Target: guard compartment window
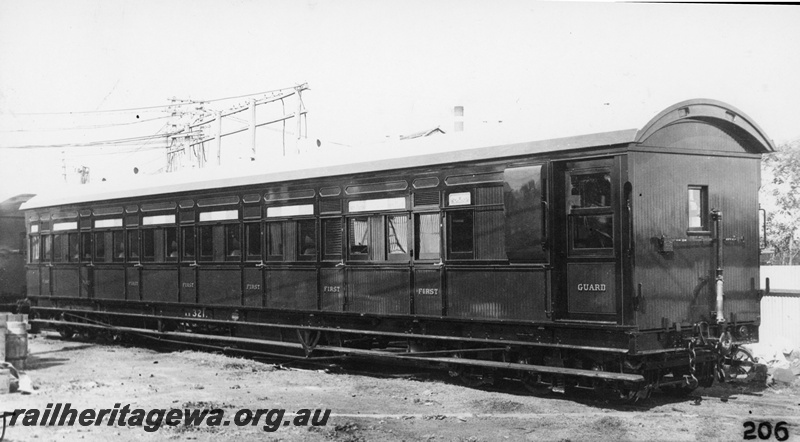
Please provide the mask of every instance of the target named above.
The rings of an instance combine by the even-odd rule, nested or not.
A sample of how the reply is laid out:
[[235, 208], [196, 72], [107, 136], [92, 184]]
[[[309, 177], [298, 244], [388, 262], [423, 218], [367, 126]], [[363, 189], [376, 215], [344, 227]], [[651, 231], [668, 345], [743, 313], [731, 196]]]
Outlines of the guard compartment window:
[[570, 228], [570, 252], [578, 254], [599, 254], [604, 255], [613, 253], [614, 241], [613, 209], [612, 205], [611, 176], [610, 170], [603, 168], [599, 169], [589, 169], [575, 170], [567, 174], [566, 190], [567, 194], [567, 210]]
[[705, 232], [709, 231], [708, 218], [708, 192], [706, 186], [689, 186], [688, 191], [688, 215], [689, 219], [688, 230], [696, 232]]

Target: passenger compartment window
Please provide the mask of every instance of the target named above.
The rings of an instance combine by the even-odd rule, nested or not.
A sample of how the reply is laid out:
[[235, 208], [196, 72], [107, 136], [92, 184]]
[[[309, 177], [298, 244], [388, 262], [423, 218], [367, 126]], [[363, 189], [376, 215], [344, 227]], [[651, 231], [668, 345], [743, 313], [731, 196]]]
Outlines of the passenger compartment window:
[[370, 254], [370, 245], [371, 241], [369, 217], [359, 217], [349, 219], [349, 254], [351, 258], [367, 259]]
[[316, 222], [313, 218], [294, 221], [274, 221], [267, 224], [267, 245], [268, 261], [275, 261], [292, 262], [299, 261], [316, 261], [317, 257], [317, 245]]
[[316, 222], [312, 219], [297, 221], [298, 239], [298, 245], [297, 249], [299, 250], [298, 259], [301, 260], [316, 260], [317, 251], [316, 238]]
[[378, 215], [353, 217], [348, 219], [348, 258], [352, 260], [379, 261], [408, 261], [410, 257], [409, 244], [409, 216], [405, 214], [398, 214], [394, 215]]
[[157, 240], [156, 229], [146, 229], [142, 231], [142, 261], [152, 262], [156, 260], [156, 250], [157, 246], [156, 242]]
[[107, 251], [106, 232], [95, 232], [94, 241], [95, 252], [94, 255], [94, 262], [106, 262], [107, 258], [112, 254]]
[[448, 257], [451, 259], [472, 259], [474, 248], [474, 214], [473, 210], [456, 210], [448, 213]]
[[241, 244], [240, 229], [238, 224], [234, 225], [224, 225], [225, 235], [225, 255], [227, 261], [240, 261], [242, 255]]
[[30, 262], [35, 263], [39, 262], [40, 258], [40, 237], [37, 235], [31, 235], [30, 238]]
[[545, 183], [542, 173], [542, 165], [508, 168], [504, 172], [504, 196], [505, 250], [507, 258], [512, 261], [547, 262], [547, 254], [544, 248], [546, 244], [546, 213], [543, 206], [545, 199], [544, 191]]
[[52, 262], [52, 235], [42, 235], [43, 240], [42, 249], [43, 249], [42, 254], [42, 260], [45, 262]]
[[184, 227], [181, 229], [182, 235], [182, 261], [193, 261], [196, 259], [195, 252], [195, 228], [190, 226], [191, 227]]
[[173, 227], [166, 228], [144, 229], [141, 234], [142, 238], [142, 261], [153, 262], [164, 262], [177, 261], [178, 257], [177, 228]]
[[62, 245], [63, 240], [64, 236], [58, 234], [53, 235], [54, 240], [53, 245], [53, 262], [59, 262], [66, 261], [63, 254], [65, 249]]
[[127, 233], [127, 246], [128, 260], [135, 262], [139, 261], [139, 230], [129, 230]]
[[246, 254], [246, 259], [249, 261], [261, 261], [262, 244], [261, 223], [249, 223], [245, 225], [246, 243], [247, 247]]
[[114, 245], [114, 249], [113, 262], [120, 262], [124, 261], [125, 257], [124, 232], [120, 230], [121, 231], [112, 231], [112, 240]]
[[387, 233], [388, 247], [387, 247], [389, 255], [408, 255], [408, 215], [395, 215], [393, 216], [387, 216]]
[[82, 261], [85, 262], [90, 262], [92, 255], [92, 244], [91, 233], [87, 232], [81, 233], [81, 237]]
[[328, 260], [341, 260], [342, 256], [342, 219], [340, 218], [322, 219], [322, 230], [324, 249], [323, 251], [324, 255], [323, 259]]
[[204, 261], [212, 261], [214, 258], [214, 251], [213, 226], [202, 226], [198, 228], [199, 232], [200, 252], [200, 259]]
[[78, 262], [80, 257], [79, 248], [79, 233], [69, 233], [68, 236], [68, 250], [69, 248], [68, 257], [69, 262]]
[[426, 213], [422, 214], [415, 214], [415, 259], [420, 260], [429, 260], [440, 259], [441, 255], [440, 250], [440, 215], [437, 213]]

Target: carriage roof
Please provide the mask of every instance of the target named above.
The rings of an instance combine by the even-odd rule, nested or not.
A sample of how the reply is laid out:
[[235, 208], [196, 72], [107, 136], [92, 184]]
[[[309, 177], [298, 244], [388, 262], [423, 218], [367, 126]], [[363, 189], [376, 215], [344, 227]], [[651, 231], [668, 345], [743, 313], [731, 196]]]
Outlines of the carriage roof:
[[[77, 187], [65, 187], [49, 194], [36, 196], [21, 206], [22, 210], [46, 207], [228, 188], [317, 178], [394, 170], [403, 170], [449, 164], [596, 148], [635, 144], [647, 146], [649, 141], [671, 139], [662, 135], [672, 132], [674, 138], [675, 128], [699, 125], [711, 127], [735, 139], [745, 152], [764, 153], [774, 151], [774, 145], [751, 119], [730, 105], [712, 100], [700, 99], [681, 102], [664, 110], [639, 130], [633, 129], [535, 141], [521, 141], [520, 135], [508, 134], [485, 134], [461, 133], [402, 141], [379, 148], [363, 149], [339, 149], [328, 152], [319, 150], [315, 156], [302, 156], [267, 164], [259, 162], [232, 170], [222, 168], [207, 168], [189, 172], [140, 177], [134, 182], [119, 184], [88, 185]], [[360, 157], [353, 161], [355, 155]]]

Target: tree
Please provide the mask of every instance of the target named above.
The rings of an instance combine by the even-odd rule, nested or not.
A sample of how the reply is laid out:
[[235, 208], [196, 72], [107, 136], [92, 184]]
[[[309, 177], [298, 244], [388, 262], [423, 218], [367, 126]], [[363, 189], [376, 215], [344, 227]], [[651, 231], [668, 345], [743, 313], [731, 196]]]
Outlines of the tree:
[[797, 259], [800, 252], [800, 138], [792, 142], [780, 145], [774, 153], [765, 155], [762, 164], [762, 185], [760, 193], [761, 207], [767, 211], [767, 246], [772, 248], [774, 253], [768, 264], [792, 265]]

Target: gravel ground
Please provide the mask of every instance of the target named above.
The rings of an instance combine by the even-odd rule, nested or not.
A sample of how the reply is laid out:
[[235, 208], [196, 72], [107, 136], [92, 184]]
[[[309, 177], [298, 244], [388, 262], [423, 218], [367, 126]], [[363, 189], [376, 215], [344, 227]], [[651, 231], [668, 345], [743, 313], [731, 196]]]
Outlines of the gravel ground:
[[[646, 441], [743, 440], [752, 421], [754, 439], [762, 441], [767, 431], [783, 421], [790, 440], [800, 440], [800, 385], [765, 388], [750, 384], [716, 384], [712, 388], [696, 390], [690, 397], [676, 398], [658, 392], [645, 402], [632, 405], [615, 404], [591, 394], [572, 396], [554, 393], [545, 397], [530, 396], [518, 383], [507, 381], [486, 389], [466, 388], [449, 379], [447, 373], [371, 366], [367, 363], [348, 364], [346, 370], [285, 367], [241, 358], [189, 350], [168, 352], [79, 341], [64, 341], [51, 333], [30, 336], [28, 373], [36, 389], [32, 395], [13, 394], [0, 396], [0, 411], [37, 408], [44, 411], [49, 404], [68, 403], [74, 410], [122, 408], [128, 403], [131, 409], [220, 409], [224, 414], [220, 425], [167, 425], [164, 420], [156, 430], [153, 425], [131, 426], [128, 420], [89, 426], [25, 426], [20, 424], [27, 414], [19, 417], [16, 426], [6, 428], [5, 441], [193, 440], [198, 441], [238, 440], [339, 441], [484, 441], [553, 440], [557, 441], [638, 440]], [[285, 417], [264, 412], [257, 425], [237, 426], [234, 418], [239, 409], [286, 409]], [[295, 412], [304, 409], [331, 410], [325, 425], [294, 425]], [[783, 434], [770, 433], [769, 440], [781, 440]], [[279, 422], [271, 432], [268, 422]], [[325, 420], [322, 412], [316, 422]]]

